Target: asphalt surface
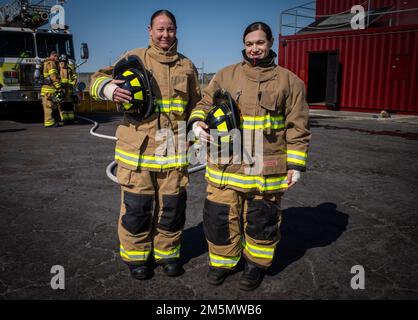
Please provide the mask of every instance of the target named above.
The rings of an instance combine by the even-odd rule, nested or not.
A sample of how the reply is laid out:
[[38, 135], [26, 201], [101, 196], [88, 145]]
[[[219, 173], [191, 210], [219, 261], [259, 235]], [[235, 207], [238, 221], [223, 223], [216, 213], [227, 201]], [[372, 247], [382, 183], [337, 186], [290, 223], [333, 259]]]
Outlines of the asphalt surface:
[[[106, 177], [105, 168], [113, 159], [114, 142], [97, 138], [88, 134], [92, 124], [81, 120], [75, 125], [44, 129], [40, 120], [29, 117], [3, 117], [0, 123], [0, 219], [0, 299], [235, 299], [418, 299], [418, 194], [417, 190], [418, 122], [416, 118], [379, 120], [368, 117], [353, 117], [315, 112], [311, 118], [313, 135], [308, 170], [299, 184], [285, 194], [282, 206], [284, 217], [281, 229], [282, 237], [273, 266], [267, 273], [261, 286], [250, 294], [237, 289], [242, 266], [219, 287], [206, 285], [207, 249], [202, 226], [202, 208], [205, 196], [203, 173], [193, 175], [190, 182], [186, 224], [182, 244], [182, 252], [185, 274], [178, 278], [167, 278], [159, 267], [151, 280], [144, 282], [133, 280], [118, 254], [117, 222], [120, 205], [120, 189]], [[85, 115], [100, 122], [99, 133], [114, 135], [120, 115], [96, 115]], [[59, 264], [65, 268], [65, 290], [51, 290], [51, 267]], [[365, 273], [365, 290], [353, 290], [351, 286], [351, 268], [356, 265], [364, 266]]]

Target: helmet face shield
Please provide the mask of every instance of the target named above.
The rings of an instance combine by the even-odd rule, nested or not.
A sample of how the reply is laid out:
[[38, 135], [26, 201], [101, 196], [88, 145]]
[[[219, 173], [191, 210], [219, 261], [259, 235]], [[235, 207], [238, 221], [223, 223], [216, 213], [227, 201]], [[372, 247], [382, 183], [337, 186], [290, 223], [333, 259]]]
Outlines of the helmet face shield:
[[116, 80], [120, 80], [125, 81], [117, 86], [130, 92], [133, 99], [128, 103], [123, 103], [122, 105], [123, 111], [131, 112], [135, 114], [139, 120], [144, 120], [153, 114], [153, 99], [151, 89], [152, 91], [148, 73], [139, 57], [135, 56], [128, 56], [127, 58], [119, 61], [115, 66], [113, 72], [113, 78]]

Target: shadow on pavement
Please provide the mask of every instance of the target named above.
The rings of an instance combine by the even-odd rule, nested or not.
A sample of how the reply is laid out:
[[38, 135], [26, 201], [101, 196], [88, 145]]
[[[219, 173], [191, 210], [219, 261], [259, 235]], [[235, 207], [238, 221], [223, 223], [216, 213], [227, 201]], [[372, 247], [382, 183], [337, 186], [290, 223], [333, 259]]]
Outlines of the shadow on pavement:
[[203, 227], [203, 223], [184, 231], [182, 237], [181, 251], [182, 263], [187, 264], [191, 259], [196, 258], [208, 252], [208, 248], [204, 233]]
[[348, 215], [337, 210], [336, 204], [332, 203], [324, 203], [314, 207], [295, 207], [289, 208], [283, 211], [283, 218], [281, 228], [281, 240], [278, 246], [272, 267], [265, 273], [271, 276], [276, 275], [288, 267], [288, 266], [302, 258], [308, 249], [319, 247], [325, 247], [336, 241], [345, 231], [348, 224], [349, 219]]
[[27, 130], [28, 129], [8, 129], [4, 130], [0, 130], [0, 134], [3, 133], [12, 133], [19, 132]]
[[[324, 203], [315, 207], [295, 207], [289, 208], [283, 211], [283, 221], [281, 227], [281, 240], [278, 246], [272, 267], [265, 274], [273, 276], [285, 270], [288, 266], [302, 258], [309, 249], [317, 247], [325, 247], [336, 241], [345, 231], [348, 224], [349, 216], [346, 214], [338, 211], [335, 203]], [[196, 258], [208, 252], [208, 248], [203, 229], [203, 223], [184, 231], [182, 238], [182, 250], [181, 255], [183, 264], [189, 263], [191, 259]], [[234, 272], [240, 272], [243, 268], [242, 259]]]

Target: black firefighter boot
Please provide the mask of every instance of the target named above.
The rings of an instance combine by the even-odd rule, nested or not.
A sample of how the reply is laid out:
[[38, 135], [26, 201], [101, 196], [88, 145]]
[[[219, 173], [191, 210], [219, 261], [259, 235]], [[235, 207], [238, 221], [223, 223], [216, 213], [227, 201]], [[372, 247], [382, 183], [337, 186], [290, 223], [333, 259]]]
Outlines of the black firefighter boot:
[[221, 285], [229, 274], [230, 274], [231, 271], [226, 269], [210, 267], [206, 277], [208, 283], [215, 286]]
[[247, 262], [245, 264], [245, 269], [240, 279], [239, 284], [239, 288], [242, 290], [246, 291], [250, 291], [254, 290], [261, 284], [263, 277], [264, 274], [264, 270], [254, 265]]
[[183, 274], [184, 272], [184, 270], [180, 264], [176, 261], [170, 261], [172, 262], [167, 262], [162, 264], [162, 267], [165, 274], [170, 277], [177, 277]]
[[147, 264], [137, 266], [131, 265], [129, 265], [129, 267], [132, 278], [139, 280], [147, 280], [151, 278], [153, 274], [153, 271], [151, 267]]

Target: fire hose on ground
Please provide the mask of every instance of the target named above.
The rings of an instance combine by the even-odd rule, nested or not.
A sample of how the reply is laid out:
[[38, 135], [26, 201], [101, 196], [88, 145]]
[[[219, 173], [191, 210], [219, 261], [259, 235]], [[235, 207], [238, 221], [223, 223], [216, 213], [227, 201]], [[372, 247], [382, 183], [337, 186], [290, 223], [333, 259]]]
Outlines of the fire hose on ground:
[[[118, 139], [114, 136], [99, 134], [95, 132], [98, 128], [99, 127], [99, 123], [91, 119], [84, 117], [80, 116], [76, 116], [80, 119], [84, 120], [93, 124], [94, 126], [91, 128], [90, 133], [92, 135], [99, 138], [111, 140], [115, 141]], [[118, 183], [117, 178], [114, 173], [115, 170], [118, 164], [114, 161], [107, 166], [106, 170], [106, 174], [109, 179], [116, 183]], [[206, 168], [206, 164], [202, 164], [188, 169], [189, 174], [192, 174], [203, 170]]]

